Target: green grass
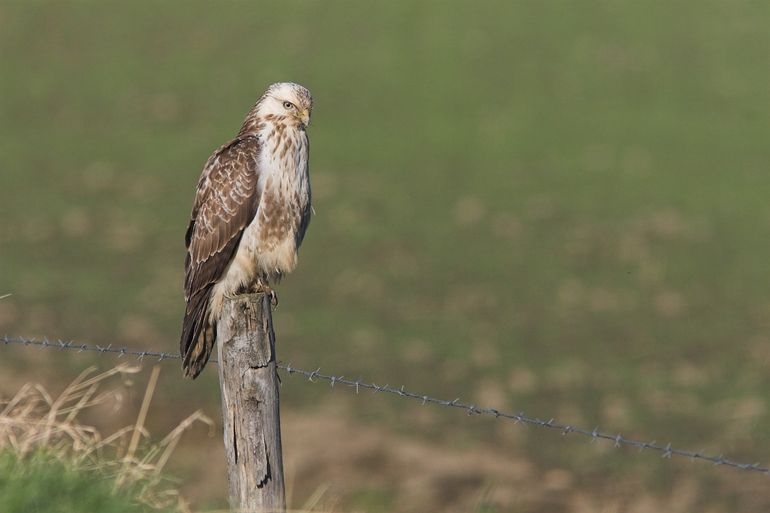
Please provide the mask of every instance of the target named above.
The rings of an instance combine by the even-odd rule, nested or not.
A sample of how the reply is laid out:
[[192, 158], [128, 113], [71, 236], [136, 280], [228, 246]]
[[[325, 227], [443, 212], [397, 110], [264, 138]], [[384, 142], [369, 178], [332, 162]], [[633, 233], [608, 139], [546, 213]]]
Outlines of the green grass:
[[[3, 163], [0, 197], [0, 293], [14, 293], [0, 305], [0, 330], [174, 350], [181, 316], [182, 237], [198, 174], [209, 153], [236, 131], [245, 112], [268, 83], [291, 78], [308, 86], [315, 94], [311, 160], [316, 210], [296, 273], [283, 281], [276, 318], [280, 357], [300, 365], [411, 386], [439, 396], [503, 401], [493, 406], [666, 440], [695, 449], [710, 447], [739, 459], [770, 461], [769, 289], [766, 284], [770, 245], [770, 94], [770, 6], [760, 2], [589, 2], [386, 2], [365, 6], [345, 2], [232, 4], [5, 3], [0, 9], [0, 153]], [[568, 466], [593, 453], [580, 444], [556, 443], [546, 434], [529, 433], [526, 451], [542, 466]], [[188, 409], [204, 397], [213, 412], [218, 398], [212, 372], [199, 383], [169, 383], [165, 399], [170, 406]], [[447, 414], [435, 434], [496, 442], [495, 426], [474, 424], [473, 434]], [[327, 393], [288, 380], [283, 392], [288, 407], [305, 405]], [[592, 462], [629, 472], [668, 467], [605, 454]], [[381, 405], [401, 417], [399, 402], [357, 401], [366, 418], [382, 418]], [[393, 429], [415, 430], [401, 419]]]
[[0, 451], [0, 511], [18, 513], [145, 513], [149, 511], [160, 511], [141, 504], [133, 495], [132, 489], [113, 492], [114, 480], [97, 472], [82, 470], [42, 452], [32, 454], [20, 459], [10, 451]]

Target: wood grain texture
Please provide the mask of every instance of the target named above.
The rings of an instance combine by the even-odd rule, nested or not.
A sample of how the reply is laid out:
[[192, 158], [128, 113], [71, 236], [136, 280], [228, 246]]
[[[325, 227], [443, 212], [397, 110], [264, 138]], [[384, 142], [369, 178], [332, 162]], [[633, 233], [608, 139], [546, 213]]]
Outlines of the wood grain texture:
[[279, 407], [279, 383], [276, 371], [275, 339], [270, 300], [262, 294], [248, 294], [226, 300], [219, 320], [217, 337], [223, 414], [224, 442], [228, 467], [229, 498], [231, 509], [243, 513], [285, 512], [285, 506]]

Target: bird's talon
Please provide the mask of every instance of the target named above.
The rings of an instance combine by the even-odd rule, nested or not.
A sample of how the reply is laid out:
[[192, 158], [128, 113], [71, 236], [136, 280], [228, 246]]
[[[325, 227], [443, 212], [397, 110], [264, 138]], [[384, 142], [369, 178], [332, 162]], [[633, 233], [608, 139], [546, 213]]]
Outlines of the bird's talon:
[[266, 284], [259, 281], [254, 288], [254, 293], [263, 294], [269, 297], [271, 305], [273, 309], [277, 308], [278, 302], [278, 298], [277, 294], [273, 288]]

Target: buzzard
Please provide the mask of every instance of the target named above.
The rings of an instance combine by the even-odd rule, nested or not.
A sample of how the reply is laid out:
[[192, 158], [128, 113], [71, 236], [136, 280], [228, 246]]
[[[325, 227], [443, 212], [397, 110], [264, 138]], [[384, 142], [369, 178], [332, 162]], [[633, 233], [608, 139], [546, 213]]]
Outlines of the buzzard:
[[313, 104], [312, 96], [306, 88], [294, 83], [276, 83], [269, 87], [249, 112], [237, 136], [216, 150], [206, 163], [198, 183], [190, 221], [186, 232], [185, 289], [186, 306], [180, 343], [184, 375], [195, 379], [206, 365], [216, 339], [216, 325], [225, 297], [245, 292], [266, 292], [276, 301], [275, 293], [271, 287], [285, 274], [293, 270], [297, 263], [297, 253], [310, 220], [311, 196], [308, 166], [309, 143], [306, 131]]

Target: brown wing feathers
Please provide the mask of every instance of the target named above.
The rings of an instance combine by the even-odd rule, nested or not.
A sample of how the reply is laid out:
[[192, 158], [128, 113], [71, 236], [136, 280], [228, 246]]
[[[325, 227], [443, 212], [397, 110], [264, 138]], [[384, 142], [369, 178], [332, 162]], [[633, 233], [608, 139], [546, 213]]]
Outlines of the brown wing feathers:
[[194, 206], [185, 239], [188, 250], [185, 261], [185, 297], [187, 301], [180, 346], [185, 376], [194, 378], [200, 373], [210, 356], [216, 337], [216, 326], [209, 321], [209, 302], [212, 288], [223, 276], [236, 252], [243, 232], [255, 215], [258, 203], [256, 162], [259, 151], [259, 140], [253, 136], [245, 136], [236, 139], [217, 150], [207, 163], [199, 182]]

